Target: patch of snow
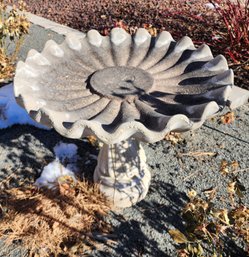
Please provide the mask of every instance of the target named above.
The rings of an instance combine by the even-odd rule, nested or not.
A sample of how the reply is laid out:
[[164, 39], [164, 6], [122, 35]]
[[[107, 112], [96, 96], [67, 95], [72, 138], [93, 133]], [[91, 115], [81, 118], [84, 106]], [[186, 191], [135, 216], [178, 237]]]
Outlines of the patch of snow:
[[69, 160], [71, 162], [78, 158], [77, 154], [78, 148], [75, 144], [69, 144], [61, 142], [57, 144], [53, 149], [56, 156], [60, 161], [65, 162], [67, 160]]
[[48, 128], [38, 123], [31, 119], [26, 110], [19, 106], [16, 102], [14, 94], [13, 85], [12, 83], [11, 83], [0, 88], [0, 129], [3, 129], [11, 126], [15, 124], [27, 124], [40, 128], [44, 129], [48, 129]]
[[36, 180], [35, 185], [38, 187], [46, 187], [50, 189], [52, 189], [56, 187], [58, 180], [61, 176], [68, 176], [72, 177], [74, 181], [76, 181], [76, 177], [74, 172], [71, 169], [71, 167], [66, 167], [58, 160], [60, 159], [55, 159], [54, 161], [45, 166], [42, 172], [40, 177]]
[[219, 4], [215, 3], [216, 4], [208, 3], [207, 3], [203, 5], [205, 6], [205, 7], [212, 10], [213, 9], [220, 7], [219, 6]]
[[75, 182], [76, 180], [76, 173], [78, 172], [77, 161], [79, 157], [78, 157], [77, 153], [78, 147], [74, 144], [68, 144], [61, 142], [54, 147], [54, 152], [56, 156], [55, 160], [44, 167], [39, 178], [36, 180], [35, 185], [38, 187], [46, 187], [51, 189], [56, 187], [58, 184], [58, 179], [63, 176], [68, 176], [72, 177]]

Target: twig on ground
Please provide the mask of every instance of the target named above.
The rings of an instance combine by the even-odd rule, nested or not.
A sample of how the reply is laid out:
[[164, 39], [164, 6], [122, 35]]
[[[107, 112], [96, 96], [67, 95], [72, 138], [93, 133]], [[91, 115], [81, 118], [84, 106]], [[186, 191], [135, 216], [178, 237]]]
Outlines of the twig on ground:
[[185, 156], [196, 157], [207, 156], [212, 156], [210, 157], [215, 156], [218, 154], [215, 152], [201, 152], [198, 151], [196, 152], [180, 153], [177, 155], [180, 157]]
[[183, 181], [185, 181], [194, 176], [198, 174], [199, 172], [200, 171], [196, 171], [192, 173], [183, 179]]

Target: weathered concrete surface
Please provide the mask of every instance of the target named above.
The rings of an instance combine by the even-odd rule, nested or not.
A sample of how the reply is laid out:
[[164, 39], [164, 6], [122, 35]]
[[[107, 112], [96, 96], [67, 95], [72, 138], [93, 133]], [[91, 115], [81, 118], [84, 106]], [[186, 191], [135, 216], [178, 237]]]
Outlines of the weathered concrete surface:
[[[235, 94], [231, 87], [234, 82], [232, 70], [228, 68], [227, 60], [221, 54], [214, 58], [209, 47], [205, 45], [196, 48], [189, 37], [184, 37], [176, 42], [168, 31], [163, 31], [154, 39], [145, 28], [139, 28], [135, 34], [131, 35], [121, 28], [113, 28], [109, 35], [105, 37], [95, 30], [88, 31], [86, 35], [79, 35], [69, 34], [61, 45], [51, 40], [47, 41], [42, 52], [30, 51], [25, 62], [18, 62], [14, 80], [14, 90], [19, 103], [25, 108], [36, 121], [54, 129], [66, 137], [78, 139], [94, 134], [99, 140], [107, 144], [115, 144], [132, 136], [140, 141], [149, 142], [156, 142], [164, 138], [165, 134], [174, 131], [180, 132], [199, 128], [207, 118], [211, 117], [224, 107], [236, 101], [237, 105], [243, 104], [249, 97], [249, 90], [241, 93], [247, 95], [242, 103], [240, 94]], [[230, 94], [237, 95], [236, 99], [230, 98]]]

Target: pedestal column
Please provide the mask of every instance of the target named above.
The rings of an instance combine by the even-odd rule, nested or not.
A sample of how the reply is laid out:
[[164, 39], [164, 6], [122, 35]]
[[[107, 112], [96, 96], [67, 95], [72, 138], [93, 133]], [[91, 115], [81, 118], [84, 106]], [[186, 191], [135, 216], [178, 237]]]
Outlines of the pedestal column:
[[144, 199], [148, 191], [151, 177], [149, 170], [147, 166], [145, 152], [139, 142], [133, 139], [129, 139], [120, 143], [111, 145], [104, 144], [100, 151], [98, 158], [98, 163], [94, 173], [94, 181], [100, 184], [100, 189], [107, 197], [110, 200], [114, 207], [123, 208], [131, 206]]

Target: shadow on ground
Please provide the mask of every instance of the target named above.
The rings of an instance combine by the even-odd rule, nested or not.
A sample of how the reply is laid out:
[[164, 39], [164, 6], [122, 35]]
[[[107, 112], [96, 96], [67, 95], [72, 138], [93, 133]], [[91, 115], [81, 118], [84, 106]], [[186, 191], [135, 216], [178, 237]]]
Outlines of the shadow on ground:
[[[113, 233], [118, 237], [118, 244], [112, 247], [115, 254], [110, 255], [110, 252], [96, 252], [93, 256], [119, 256], [128, 257], [135, 256], [133, 257], [146, 256], [158, 256], [167, 257], [176, 256], [173, 246], [169, 247], [168, 236], [167, 229], [174, 227], [180, 230], [184, 229], [180, 220], [180, 211], [186, 200], [185, 194], [177, 190], [172, 184], [161, 182], [151, 185], [149, 194], [156, 193], [161, 200], [163, 199], [168, 204], [162, 204], [156, 201], [145, 200], [139, 203], [135, 206], [124, 211], [124, 214], [118, 214], [112, 213], [113, 218], [117, 221], [118, 225], [114, 227]], [[163, 248], [167, 248], [167, 251], [164, 251]], [[160, 187], [160, 191], [156, 189]], [[157, 239], [161, 237], [161, 240]]]
[[55, 156], [53, 150], [54, 146], [61, 141], [65, 143], [75, 143], [78, 147], [78, 153], [80, 157], [80, 161], [79, 165], [83, 165], [79, 168], [85, 173], [85, 176], [91, 178], [94, 169], [94, 165], [96, 165], [96, 161], [92, 161], [86, 168], [84, 165], [86, 159], [89, 154], [97, 155], [98, 150], [89, 144], [89, 143], [78, 140], [72, 140], [61, 136], [54, 130], [43, 130], [28, 126], [15, 126], [0, 131], [0, 181], [11, 175], [13, 177], [11, 181], [16, 186], [20, 180], [26, 180], [33, 182], [39, 175], [44, 166], [55, 159]]

